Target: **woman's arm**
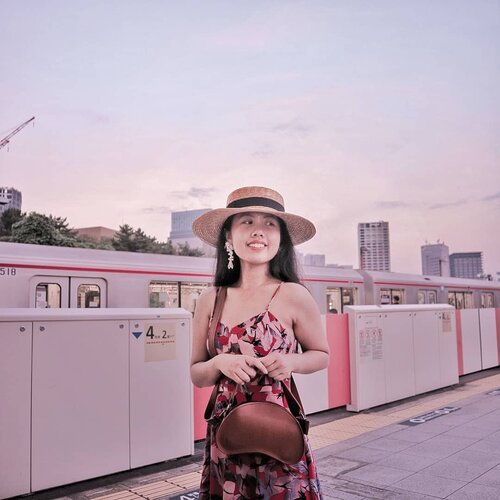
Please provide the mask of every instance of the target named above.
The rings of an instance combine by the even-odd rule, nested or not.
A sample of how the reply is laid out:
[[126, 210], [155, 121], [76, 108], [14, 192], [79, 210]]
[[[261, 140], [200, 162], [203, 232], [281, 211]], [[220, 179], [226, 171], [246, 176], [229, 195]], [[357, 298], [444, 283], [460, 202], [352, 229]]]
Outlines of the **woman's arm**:
[[286, 302], [286, 307], [293, 311], [292, 317], [294, 334], [302, 348], [303, 353], [282, 355], [278, 353], [272, 353], [261, 359], [269, 372], [270, 376], [277, 380], [289, 378], [292, 372], [306, 374], [318, 371], [327, 367], [329, 359], [329, 348], [319, 309], [315, 301], [308, 290], [299, 284], [291, 283], [284, 283], [280, 292], [284, 295], [280, 298]]
[[248, 382], [256, 376], [257, 370], [263, 373], [267, 373], [267, 369], [259, 359], [250, 356], [231, 354], [219, 354], [214, 357], [210, 358], [207, 348], [209, 321], [214, 305], [216, 293], [215, 288], [210, 288], [202, 293], [198, 299], [193, 320], [193, 340], [191, 360], [191, 379], [195, 386], [202, 387], [214, 385], [222, 373], [239, 384]]

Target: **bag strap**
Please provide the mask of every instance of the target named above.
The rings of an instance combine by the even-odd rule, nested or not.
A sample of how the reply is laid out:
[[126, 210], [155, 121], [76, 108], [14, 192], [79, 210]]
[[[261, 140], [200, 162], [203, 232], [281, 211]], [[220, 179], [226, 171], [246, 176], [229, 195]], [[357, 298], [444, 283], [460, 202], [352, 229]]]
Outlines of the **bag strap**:
[[[219, 323], [227, 294], [227, 287], [218, 287], [217, 289], [213, 312], [209, 324], [209, 328], [207, 338], [207, 345], [209, 354], [211, 358], [216, 356], [217, 354], [215, 346], [215, 340], [216, 330]], [[204, 417], [207, 421], [210, 419], [215, 403], [218, 391], [218, 380], [214, 385], [209, 401], [205, 410]]]
[[[288, 407], [293, 416], [297, 419], [305, 435], [308, 434], [309, 426], [309, 422], [306, 418], [302, 405], [293, 377], [290, 377], [292, 390], [291, 391], [284, 382], [281, 382], [283, 392], [288, 404]], [[208, 403], [204, 413], [204, 418], [207, 422], [211, 419], [217, 396], [219, 384], [217, 382], [213, 389]]]
[[208, 338], [207, 336], [208, 351], [211, 357], [215, 357], [217, 354], [215, 346], [215, 337], [216, 331], [218, 324], [219, 324], [227, 294], [227, 287], [218, 287], [215, 300], [214, 309], [209, 323]]

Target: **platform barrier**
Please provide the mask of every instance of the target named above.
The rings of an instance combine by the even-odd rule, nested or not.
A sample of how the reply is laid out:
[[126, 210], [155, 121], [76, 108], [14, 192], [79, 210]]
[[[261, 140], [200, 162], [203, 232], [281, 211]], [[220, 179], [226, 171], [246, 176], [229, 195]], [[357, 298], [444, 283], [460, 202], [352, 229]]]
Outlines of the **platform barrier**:
[[457, 333], [459, 364], [459, 374], [464, 375], [500, 365], [500, 309], [486, 308], [488, 309], [475, 309], [457, 310]]
[[349, 317], [350, 370], [351, 378], [351, 404], [347, 405], [347, 410], [358, 411], [387, 403], [446, 386], [458, 383], [458, 366], [455, 309], [447, 305], [399, 305], [395, 306], [346, 306]]
[[7, 498], [192, 454], [194, 449], [192, 395], [189, 373], [191, 334], [191, 314], [183, 309], [105, 309], [101, 310], [43, 309], [19, 309], [0, 309], [0, 498]]

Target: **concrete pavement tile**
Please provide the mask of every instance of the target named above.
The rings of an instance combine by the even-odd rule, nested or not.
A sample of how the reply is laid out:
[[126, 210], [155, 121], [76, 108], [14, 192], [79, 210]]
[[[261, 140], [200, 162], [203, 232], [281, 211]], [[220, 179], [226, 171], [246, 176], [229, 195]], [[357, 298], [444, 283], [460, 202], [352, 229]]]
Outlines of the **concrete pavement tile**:
[[499, 498], [500, 496], [500, 466], [497, 466], [482, 475], [473, 481], [475, 483], [482, 484], [487, 486], [496, 487], [499, 491]]
[[325, 486], [322, 485], [323, 498], [327, 499], [348, 500], [365, 500], [366, 497], [346, 492], [344, 492], [333, 487]]
[[383, 450], [379, 450], [363, 446], [359, 446], [336, 454], [340, 457], [358, 461], [368, 463], [376, 462], [390, 455], [391, 453], [387, 451]]
[[447, 458], [451, 461], [463, 463], [482, 464], [491, 468], [495, 467], [500, 464], [500, 455], [496, 455], [487, 453], [468, 448], [455, 453]]
[[[500, 430], [499, 430], [493, 434], [489, 435], [488, 438], [490, 440], [498, 442], [500, 447]], [[500, 428], [500, 424], [499, 422], [499, 426]]]
[[393, 454], [388, 457], [376, 462], [376, 464], [384, 466], [391, 467], [413, 472], [418, 472], [439, 460], [440, 459], [415, 455], [406, 454], [403, 450], [403, 452]]
[[362, 483], [354, 481], [349, 481], [337, 478], [326, 477], [324, 482], [322, 480], [322, 487], [328, 488], [331, 492], [333, 490], [340, 495], [341, 493], [354, 495], [360, 498], [365, 498], [382, 500], [386, 500], [389, 498], [393, 498], [392, 492], [387, 490], [387, 488]]
[[423, 442], [433, 437], [435, 435], [424, 432], [420, 429], [418, 425], [414, 427], [407, 427], [404, 429], [391, 435], [391, 439], [397, 439], [414, 443], [418, 443]]
[[476, 425], [465, 424], [454, 428], [442, 434], [444, 436], [458, 436], [481, 439], [492, 434], [496, 431], [495, 430], [484, 426]]
[[461, 413], [461, 410], [457, 411], [457, 412], [445, 415], [439, 418], [442, 419], [442, 423], [444, 423], [447, 425], [459, 426], [468, 423], [476, 417], [469, 415], [465, 414], [465, 415]]
[[346, 473], [343, 473], [340, 477], [343, 479], [354, 480], [358, 482], [383, 486], [394, 484], [404, 478], [410, 476], [413, 472], [394, 468], [382, 466], [377, 464], [369, 464]]
[[317, 462], [324, 459], [334, 455], [338, 455], [339, 453], [353, 448], [358, 446], [360, 444], [353, 444], [349, 442], [350, 440], [344, 441], [332, 444], [314, 451], [314, 455]]
[[339, 474], [344, 472], [348, 472], [354, 469], [358, 468], [363, 465], [362, 463], [355, 461], [337, 457], [332, 456], [320, 461], [316, 461], [316, 464], [320, 478], [326, 475], [333, 477], [335, 477]]
[[374, 438], [374, 439], [380, 437], [387, 436], [397, 432], [402, 429], [400, 428], [406, 427], [399, 424], [392, 424], [381, 428], [370, 431], [367, 433], [367, 437]]
[[405, 449], [415, 445], [414, 443], [393, 439], [390, 437], [383, 437], [369, 442], [364, 444], [365, 447], [370, 448], [395, 452], [403, 451]]
[[498, 500], [499, 496], [499, 492], [498, 488], [472, 483], [470, 483], [454, 493], [447, 498], [450, 500]]
[[500, 455], [500, 447], [497, 442], [484, 439], [478, 441], [472, 445], [468, 448], [469, 450], [480, 451], [491, 454], [496, 455]]
[[492, 468], [486, 464], [478, 463], [456, 462], [446, 459], [437, 462], [425, 468], [422, 472], [450, 479], [456, 479], [471, 482]]
[[389, 500], [435, 500], [436, 497], [421, 494], [413, 492], [409, 492], [391, 488], [391, 493], [393, 493], [386, 498]]
[[431, 475], [420, 472], [408, 477], [392, 485], [399, 490], [401, 489], [413, 492], [440, 498], [444, 498], [467, 484], [462, 481], [452, 480]]
[[474, 420], [469, 424], [480, 427], [486, 427], [494, 432], [499, 431], [500, 429], [500, 417], [493, 415], [489, 414], [479, 418]]
[[409, 454], [439, 458], [445, 458], [473, 444], [477, 440], [461, 437], [445, 436], [437, 436], [422, 443], [414, 445], [405, 451]]
[[434, 436], [441, 434], [450, 430], [452, 427], [436, 421], [443, 417], [440, 417], [434, 421], [428, 422], [411, 427], [413, 428], [417, 428], [423, 432], [430, 434]]

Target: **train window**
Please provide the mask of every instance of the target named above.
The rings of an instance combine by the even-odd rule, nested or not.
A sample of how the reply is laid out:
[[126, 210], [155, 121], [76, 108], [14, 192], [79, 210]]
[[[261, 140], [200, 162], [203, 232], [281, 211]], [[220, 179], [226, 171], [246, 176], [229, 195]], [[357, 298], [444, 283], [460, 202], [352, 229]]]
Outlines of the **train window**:
[[152, 281], [149, 285], [149, 307], [156, 308], [174, 308], [179, 307], [179, 296], [178, 283], [174, 282], [158, 281]]
[[494, 306], [494, 294], [490, 292], [482, 292], [481, 295], [481, 302], [480, 307], [483, 308], [493, 308]]
[[404, 304], [404, 289], [380, 289], [380, 305], [395, 304]]
[[181, 283], [181, 298], [180, 307], [184, 308], [194, 314], [198, 297], [201, 295], [202, 291], [208, 287], [208, 283]]
[[342, 313], [344, 306], [350, 305], [354, 305], [358, 304], [358, 292], [357, 288], [328, 287], [327, 287], [326, 291], [327, 303], [327, 311], [334, 314], [337, 313]]
[[419, 290], [417, 294], [417, 304], [436, 304], [437, 302], [437, 292], [434, 290]]
[[473, 307], [472, 292], [448, 292], [448, 303], [453, 306], [457, 309], [468, 309]]
[[101, 290], [99, 286], [95, 284], [80, 284], [77, 289], [77, 308], [101, 308]]
[[40, 283], [36, 285], [35, 308], [61, 308], [61, 286], [56, 283]]
[[328, 313], [332, 313], [334, 314], [342, 312], [341, 295], [341, 288], [327, 288], [326, 292], [327, 304], [327, 309]]

